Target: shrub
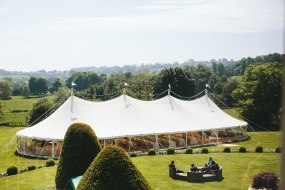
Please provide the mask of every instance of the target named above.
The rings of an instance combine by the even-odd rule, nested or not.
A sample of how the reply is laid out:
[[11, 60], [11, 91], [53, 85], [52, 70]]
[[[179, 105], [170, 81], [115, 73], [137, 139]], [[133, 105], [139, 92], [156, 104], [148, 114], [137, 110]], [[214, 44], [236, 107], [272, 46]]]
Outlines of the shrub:
[[240, 147], [239, 150], [240, 153], [245, 153], [246, 152], [246, 148], [244, 147]]
[[36, 168], [36, 166], [32, 165], [30, 166], [28, 166], [27, 170], [28, 168], [28, 172], [29, 171], [37, 169]]
[[55, 166], [55, 161], [50, 159], [46, 161], [46, 167]]
[[102, 150], [94, 160], [85, 173], [81, 179], [79, 183], [77, 188], [78, 190], [87, 189], [117, 189], [144, 190], [151, 189], [148, 183], [130, 159], [122, 148], [115, 146], [108, 146]]
[[186, 149], [186, 154], [193, 154], [193, 149], [189, 148]]
[[261, 172], [253, 177], [253, 180], [252, 187], [256, 189], [269, 189], [276, 190], [278, 186], [277, 187], [278, 181], [278, 177], [275, 173], [271, 172]]
[[281, 147], [277, 147], [275, 150], [275, 153], [281, 153], [282, 149], [281, 151]]
[[137, 157], [137, 154], [135, 153], [130, 153], [130, 157]]
[[175, 154], [175, 149], [173, 147], [169, 147], [167, 150], [167, 154], [170, 155], [171, 154]]
[[65, 135], [62, 149], [59, 162], [57, 169], [55, 181], [56, 183], [56, 189], [62, 189], [66, 188], [69, 189], [69, 181], [71, 177], [76, 177], [84, 174], [85, 172], [96, 156], [101, 150], [101, 147], [98, 141], [95, 133], [91, 127], [86, 124], [80, 123], [73, 123], [68, 129]]
[[224, 150], [225, 153], [230, 153], [231, 151], [232, 150], [228, 147], [225, 147]]
[[201, 153], [203, 154], [207, 154], [209, 152], [207, 148], [202, 148]]
[[263, 147], [262, 146], [258, 146], [257, 148], [256, 146], [255, 152], [260, 153], [264, 152], [263, 151]]
[[10, 166], [9, 169], [8, 167], [6, 172], [8, 176], [17, 174], [18, 172], [18, 168], [15, 166]]
[[156, 153], [154, 149], [149, 149], [148, 154], [149, 155], [156, 155]]

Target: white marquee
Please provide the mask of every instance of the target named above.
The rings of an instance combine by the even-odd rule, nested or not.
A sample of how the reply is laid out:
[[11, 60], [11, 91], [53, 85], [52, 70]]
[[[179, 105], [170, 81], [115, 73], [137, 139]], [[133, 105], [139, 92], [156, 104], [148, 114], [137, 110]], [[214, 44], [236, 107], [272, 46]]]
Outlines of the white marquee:
[[167, 134], [176, 133], [217, 129], [221, 129], [247, 126], [247, 123], [234, 118], [228, 115], [224, 112], [211, 100], [207, 94], [197, 99], [189, 101], [181, 100], [169, 95], [157, 100], [149, 101], [144, 101], [133, 98], [124, 94], [114, 99], [102, 102], [94, 102], [81, 99], [75, 96], [70, 96], [68, 100], [46, 119], [33, 126], [17, 132], [17, 137], [24, 137], [42, 140], [63, 140], [65, 134], [68, 128], [72, 123], [79, 122], [85, 123], [91, 126], [94, 130], [99, 139], [110, 139], [118, 137], [122, 137], [146, 135]]

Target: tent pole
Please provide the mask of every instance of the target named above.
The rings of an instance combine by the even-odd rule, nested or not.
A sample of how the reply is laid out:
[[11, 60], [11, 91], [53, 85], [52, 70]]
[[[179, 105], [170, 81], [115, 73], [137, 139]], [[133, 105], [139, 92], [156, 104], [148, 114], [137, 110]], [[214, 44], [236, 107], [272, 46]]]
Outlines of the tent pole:
[[54, 159], [54, 141], [52, 141], [52, 159]]
[[73, 113], [73, 93], [74, 95], [73, 91], [73, 87], [72, 85], [71, 92], [71, 113]]
[[170, 135], [168, 135], [169, 139], [169, 148], [171, 145], [171, 140]]
[[218, 134], [219, 132], [217, 128], [216, 133], [217, 143], [218, 145], [219, 139]]
[[155, 135], [155, 144], [154, 148], [157, 152], [159, 150], [159, 146], [158, 139], [157, 135]]
[[128, 142], [129, 146], [129, 153], [131, 149], [131, 137], [127, 138], [129, 139], [129, 144]]
[[201, 133], [202, 139], [202, 144], [204, 144], [203, 139], [203, 130], [201, 130], [202, 134]]
[[186, 140], [185, 138], [186, 142], [185, 145], [186, 143], [186, 149], [187, 147], [187, 142], [188, 138], [187, 133], [186, 131]]

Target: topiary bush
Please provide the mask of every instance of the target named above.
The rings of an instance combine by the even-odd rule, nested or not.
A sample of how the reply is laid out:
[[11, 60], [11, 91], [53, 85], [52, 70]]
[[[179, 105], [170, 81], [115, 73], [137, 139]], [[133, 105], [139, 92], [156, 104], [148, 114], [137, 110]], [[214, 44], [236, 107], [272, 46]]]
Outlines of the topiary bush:
[[55, 161], [51, 159], [50, 159], [46, 161], [46, 167], [55, 166]]
[[151, 189], [151, 188], [147, 181], [132, 162], [123, 149], [119, 147], [115, 146], [108, 146], [102, 150], [94, 160], [85, 173], [80, 181], [78, 185], [77, 190], [84, 190], [89, 189], [87, 190], [102, 189], [100, 190], [107, 189], [114, 189], [143, 190]]
[[228, 147], [225, 147], [224, 150], [225, 153], [230, 153], [231, 151], [232, 150]]
[[156, 155], [156, 151], [153, 149], [149, 149], [148, 154], [148, 155], [152, 156], [150, 155]]
[[9, 176], [13, 175], [18, 174], [18, 168], [15, 166], [10, 166], [9, 169], [8, 167], [6, 172], [8, 176]]
[[253, 180], [252, 187], [256, 189], [266, 189], [277, 190], [278, 188], [278, 177], [275, 173], [271, 172], [261, 172], [253, 177]]
[[64, 138], [63, 145], [59, 161], [57, 169], [55, 181], [56, 183], [56, 189], [65, 189], [65, 188], [69, 189], [69, 182], [72, 177], [76, 177], [84, 174], [85, 172], [96, 156], [101, 150], [101, 147], [99, 143], [96, 135], [92, 128], [89, 125], [81, 123], [73, 123], [68, 129], [66, 133]]
[[207, 148], [202, 148], [201, 153], [203, 154], [207, 154], [209, 152]]
[[176, 154], [175, 153], [175, 149], [173, 147], [169, 147], [167, 150], [167, 154], [170, 155]]
[[258, 146], [257, 148], [256, 146], [255, 152], [258, 153], [262, 153], [263, 151], [263, 147], [262, 146]]
[[186, 149], [186, 154], [193, 154], [193, 149], [189, 148]]
[[245, 153], [246, 152], [246, 148], [244, 147], [240, 147], [239, 150], [240, 153]]
[[36, 166], [32, 165], [30, 166], [28, 166], [27, 170], [28, 168], [28, 172], [29, 171], [37, 169], [36, 168]]
[[137, 157], [137, 154], [135, 153], [130, 153], [130, 157]]
[[281, 147], [277, 147], [275, 150], [275, 153], [281, 153]]

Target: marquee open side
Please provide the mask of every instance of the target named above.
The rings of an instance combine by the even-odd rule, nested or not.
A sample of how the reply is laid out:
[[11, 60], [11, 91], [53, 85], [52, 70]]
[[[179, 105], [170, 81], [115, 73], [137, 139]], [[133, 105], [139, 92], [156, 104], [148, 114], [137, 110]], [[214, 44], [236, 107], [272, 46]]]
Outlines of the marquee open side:
[[72, 95], [52, 114], [49, 117], [35, 125], [17, 132], [18, 145], [17, 149], [18, 153], [31, 156], [50, 157], [55, 158], [59, 156], [65, 134], [68, 128], [72, 123], [79, 122], [85, 123], [91, 126], [95, 132], [102, 146], [110, 144], [116, 144], [124, 148], [129, 151], [146, 151], [150, 148], [160, 149], [169, 147], [170, 146], [178, 148], [182, 147], [195, 146], [202, 144], [209, 144], [218, 143], [246, 138], [246, 131], [247, 123], [234, 118], [228, 115], [219, 108], [211, 99], [208, 95], [206, 90], [205, 95], [194, 100], [188, 101], [177, 99], [169, 94], [162, 98], [150, 101], [144, 101], [136, 99], [124, 94], [114, 99], [102, 102], [95, 102], [84, 100]]

